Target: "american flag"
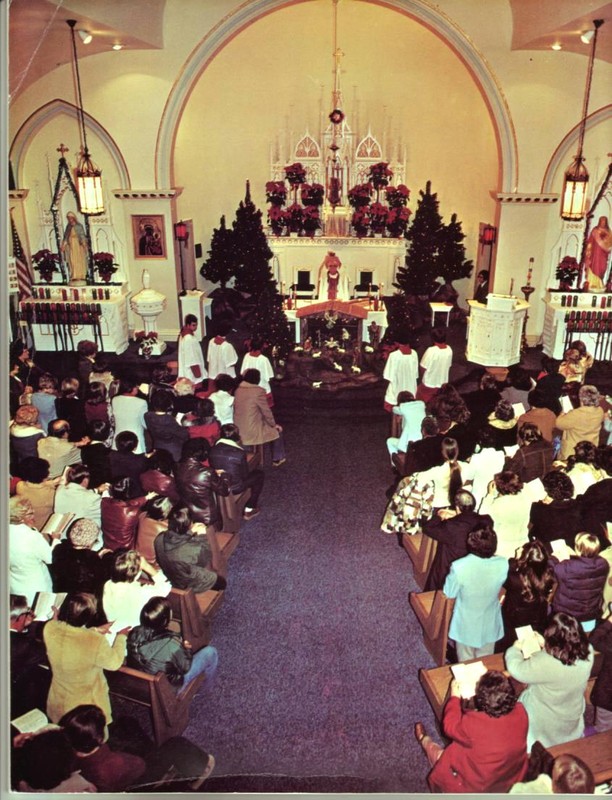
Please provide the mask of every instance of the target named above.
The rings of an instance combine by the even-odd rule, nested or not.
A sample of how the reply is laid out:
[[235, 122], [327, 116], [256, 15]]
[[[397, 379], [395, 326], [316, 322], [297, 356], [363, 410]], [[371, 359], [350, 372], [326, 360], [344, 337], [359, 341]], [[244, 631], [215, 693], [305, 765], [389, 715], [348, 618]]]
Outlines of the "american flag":
[[32, 296], [32, 274], [19, 237], [12, 215], [11, 216], [12, 250], [12, 254], [15, 259], [16, 265], [17, 280], [19, 289], [19, 299], [22, 300]]

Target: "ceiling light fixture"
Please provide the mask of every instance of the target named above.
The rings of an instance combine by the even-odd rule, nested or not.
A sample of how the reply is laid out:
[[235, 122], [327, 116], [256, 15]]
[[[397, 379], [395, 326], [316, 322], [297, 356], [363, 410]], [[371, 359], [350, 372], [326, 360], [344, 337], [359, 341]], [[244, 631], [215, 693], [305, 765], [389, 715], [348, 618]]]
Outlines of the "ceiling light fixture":
[[71, 33], [77, 101], [77, 113], [81, 146], [81, 150], [76, 169], [77, 187], [80, 209], [83, 214], [92, 215], [97, 215], [104, 212], [104, 205], [101, 180], [101, 170], [92, 162], [88, 149], [78, 61], [76, 45], [75, 28], [76, 20], [67, 20]]
[[116, 51], [122, 50], [123, 49], [123, 45], [120, 43], [116, 43], [112, 45], [112, 49]]
[[582, 33], [580, 37], [581, 41], [585, 44], [590, 44], [591, 41], [595, 33], [595, 29], [591, 29]]
[[585, 214], [589, 174], [584, 164], [583, 147], [595, 56], [596, 50], [598, 31], [604, 20], [594, 20], [594, 34], [592, 39], [583, 104], [582, 117], [580, 124], [578, 144], [578, 150], [573, 162], [565, 173], [561, 207], [561, 217], [565, 220], [581, 220]]
[[556, 42], [551, 45], [551, 49], [556, 50], [554, 51], [559, 51], [563, 48], [562, 47], [561, 43], [557, 42]]
[[89, 31], [83, 30], [82, 29], [77, 31], [81, 39], [84, 44], [88, 44], [92, 41], [93, 37], [91, 33]]

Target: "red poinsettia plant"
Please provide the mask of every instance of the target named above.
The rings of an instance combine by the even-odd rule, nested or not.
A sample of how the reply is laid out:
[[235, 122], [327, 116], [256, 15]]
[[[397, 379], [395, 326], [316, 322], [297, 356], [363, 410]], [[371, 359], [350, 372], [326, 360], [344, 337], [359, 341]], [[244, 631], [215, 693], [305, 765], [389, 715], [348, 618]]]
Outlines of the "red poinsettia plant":
[[273, 233], [277, 236], [280, 236], [286, 224], [286, 213], [280, 205], [271, 205], [268, 211], [268, 220]]
[[154, 331], [147, 332], [143, 330], [135, 331], [133, 335], [134, 341], [140, 344], [146, 341], [156, 342], [158, 338], [158, 332]]
[[294, 203], [288, 207], [285, 212], [285, 217], [287, 226], [290, 232], [300, 232], [303, 226], [303, 221], [304, 209], [300, 204]]
[[358, 184], [352, 187], [348, 192], [348, 199], [349, 203], [352, 207], [357, 209], [369, 205], [372, 193], [372, 184], [368, 183], [361, 184]]
[[324, 194], [324, 186], [319, 183], [307, 184], [309, 183], [303, 183], [300, 190], [302, 203], [307, 207], [320, 206], [323, 204]]
[[406, 205], [409, 198], [410, 192], [408, 188], [405, 185], [401, 184], [397, 186], [388, 186], [385, 191], [385, 195], [390, 208], [396, 208]]
[[290, 165], [289, 165], [284, 168], [286, 178], [292, 187], [298, 186], [306, 181], [306, 170], [300, 162], [296, 162]]
[[387, 162], [379, 162], [371, 166], [368, 175], [369, 180], [376, 190], [378, 190], [388, 185], [389, 182], [393, 175], [392, 171], [389, 167]]
[[351, 222], [356, 234], [360, 239], [366, 236], [368, 232], [371, 220], [370, 221], [369, 206], [363, 206], [356, 209], [352, 216]]
[[376, 202], [370, 205], [370, 214], [372, 231], [375, 233], [383, 233], [386, 227], [388, 212], [388, 208], [384, 205], [378, 202]]
[[284, 205], [286, 199], [287, 191], [284, 181], [269, 181], [265, 184], [266, 198], [268, 202], [274, 205], [280, 206]]
[[315, 205], [307, 205], [303, 210], [303, 227], [310, 235], [314, 235], [314, 232], [321, 227], [321, 221], [318, 207]]
[[387, 220], [387, 229], [393, 238], [399, 238], [403, 236], [406, 230], [411, 213], [410, 209], [403, 206], [393, 207], [388, 211]]
[[580, 267], [575, 257], [570, 256], [565, 256], [558, 265], [555, 276], [560, 282], [561, 289], [569, 289], [573, 283], [580, 270]]
[[107, 252], [97, 252], [92, 255], [93, 263], [100, 277], [104, 282], [108, 282], [116, 271], [118, 266], [114, 260], [114, 255]]
[[41, 249], [31, 256], [34, 263], [34, 269], [39, 271], [41, 278], [47, 282], [51, 281], [53, 274], [59, 271], [58, 266], [60, 260], [60, 256], [47, 249]]

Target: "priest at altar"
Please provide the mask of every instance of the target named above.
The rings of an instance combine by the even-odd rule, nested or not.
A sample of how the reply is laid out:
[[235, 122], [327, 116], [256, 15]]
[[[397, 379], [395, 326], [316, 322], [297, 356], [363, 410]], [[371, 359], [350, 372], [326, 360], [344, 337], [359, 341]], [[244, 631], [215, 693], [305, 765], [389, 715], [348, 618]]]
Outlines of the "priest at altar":
[[321, 264], [319, 269], [317, 285], [317, 298], [320, 300], [338, 300], [349, 301], [349, 292], [347, 276], [340, 259], [333, 251], [328, 251]]

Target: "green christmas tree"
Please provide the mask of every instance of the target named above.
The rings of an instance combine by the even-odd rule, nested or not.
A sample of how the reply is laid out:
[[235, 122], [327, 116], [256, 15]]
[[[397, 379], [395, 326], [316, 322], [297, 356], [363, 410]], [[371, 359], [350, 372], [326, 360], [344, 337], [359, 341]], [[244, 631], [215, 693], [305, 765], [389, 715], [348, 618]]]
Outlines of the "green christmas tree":
[[262, 223], [262, 211], [257, 209], [251, 198], [249, 181], [247, 181], [245, 200], [241, 201], [236, 213], [236, 218], [233, 223], [233, 250], [236, 261], [236, 275], [235, 288], [239, 291], [250, 295], [257, 299], [268, 288], [275, 288], [275, 280], [269, 263], [273, 253], [269, 247]]
[[411, 340], [414, 331], [414, 327], [412, 319], [413, 306], [407, 296], [402, 292], [396, 292], [387, 304], [387, 315], [388, 325], [383, 338], [383, 343], [390, 343], [398, 341]]
[[437, 194], [431, 192], [431, 181], [427, 181], [425, 192], [421, 190], [418, 204], [412, 224], [406, 233], [406, 237], [410, 243], [405, 266], [398, 269], [396, 286], [408, 295], [428, 295], [431, 291], [439, 274], [438, 256], [440, 241], [440, 235], [443, 224], [438, 208]]
[[201, 275], [210, 282], [220, 284], [221, 289], [225, 289], [226, 285], [236, 275], [236, 260], [233, 243], [234, 239], [234, 232], [227, 228], [224, 214], [220, 220], [220, 227], [213, 231], [208, 258], [200, 270]]
[[274, 355], [278, 358], [285, 358], [293, 347], [294, 342], [290, 326], [282, 306], [282, 298], [273, 286], [269, 286], [259, 295], [257, 307], [248, 322], [252, 337], [263, 341], [266, 355]]
[[446, 283], [451, 283], [455, 280], [470, 277], [473, 267], [473, 261], [465, 259], [465, 247], [463, 243], [465, 236], [462, 230], [461, 222], [457, 220], [457, 215], [453, 213], [449, 224], [444, 226], [441, 233], [438, 261], [438, 274], [443, 277]]

